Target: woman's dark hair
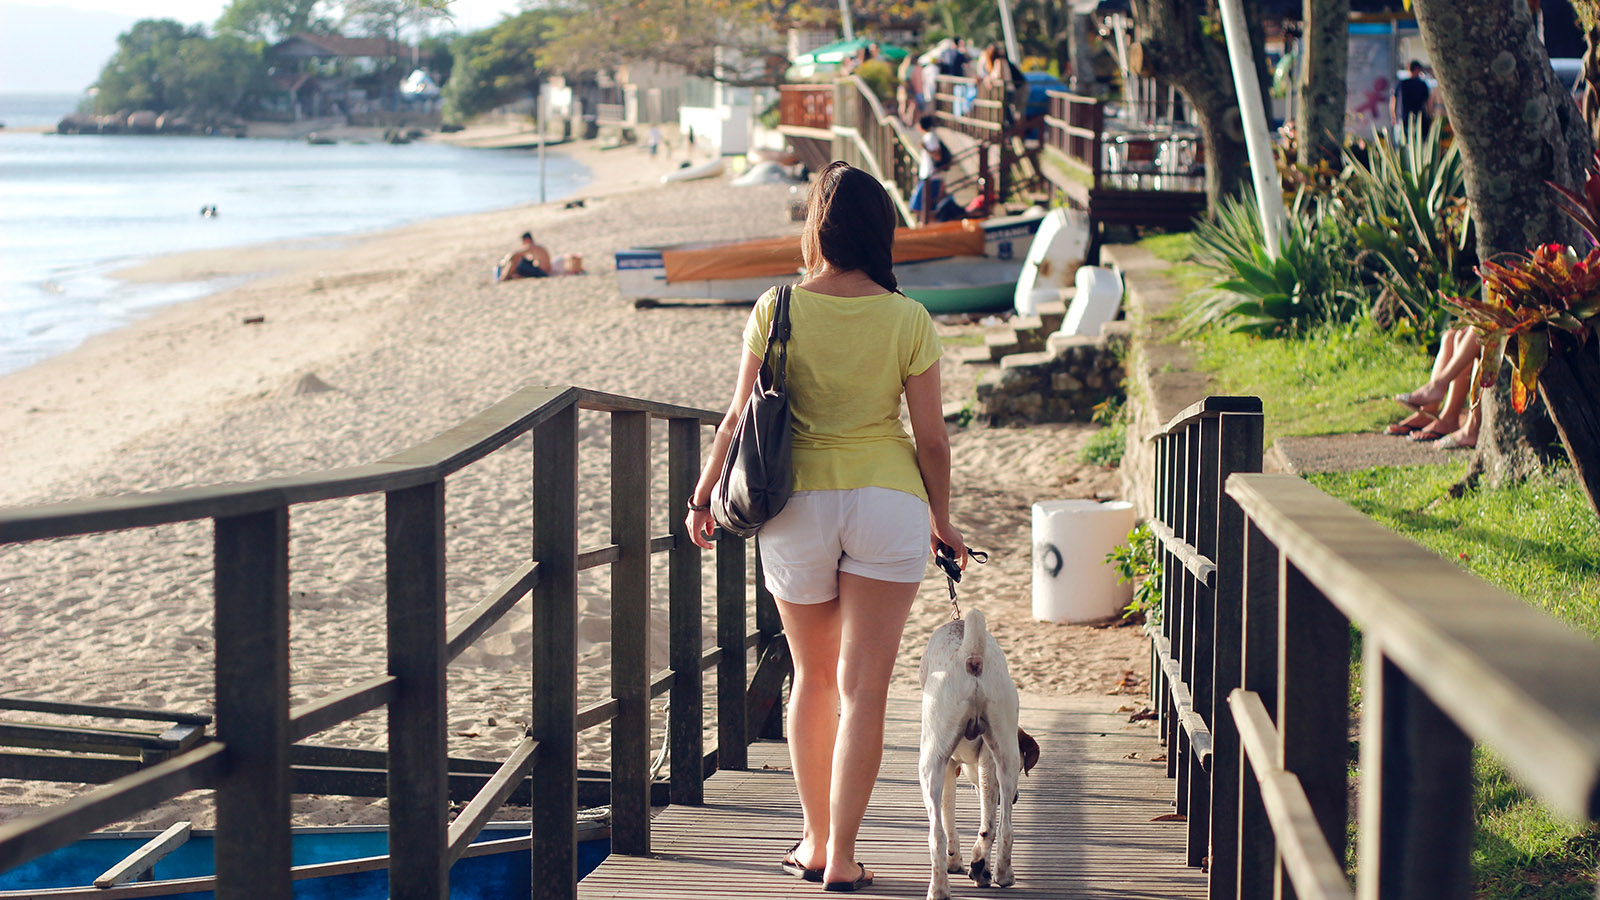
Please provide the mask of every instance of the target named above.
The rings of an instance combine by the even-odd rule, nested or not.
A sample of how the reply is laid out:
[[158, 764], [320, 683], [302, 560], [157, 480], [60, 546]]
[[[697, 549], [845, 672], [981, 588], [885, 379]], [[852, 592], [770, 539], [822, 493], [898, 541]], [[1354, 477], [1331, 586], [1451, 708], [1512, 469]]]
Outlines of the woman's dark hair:
[[808, 269], [815, 271], [824, 260], [840, 270], [860, 270], [888, 291], [898, 291], [892, 264], [892, 249], [896, 220], [893, 202], [881, 184], [869, 174], [842, 161], [835, 161], [815, 177], [808, 201], [806, 222], [801, 244], [803, 259]]

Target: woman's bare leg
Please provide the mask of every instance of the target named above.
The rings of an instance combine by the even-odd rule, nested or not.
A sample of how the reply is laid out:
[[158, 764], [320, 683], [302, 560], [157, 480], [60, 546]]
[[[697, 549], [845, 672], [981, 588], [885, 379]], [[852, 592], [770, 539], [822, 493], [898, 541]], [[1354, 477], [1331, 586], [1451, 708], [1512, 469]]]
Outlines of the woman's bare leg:
[[888, 582], [841, 572], [839, 579], [840, 638], [837, 681], [840, 700], [840, 721], [833, 752], [830, 815], [825, 882], [854, 881], [862, 874], [855, 857], [856, 838], [880, 767], [888, 686], [906, 621], [919, 584]]
[[830, 832], [830, 786], [836, 735], [839, 727], [839, 692], [836, 674], [839, 666], [841, 605], [838, 599], [816, 604], [794, 604], [778, 599], [777, 603], [795, 668], [787, 714], [788, 742], [794, 776], [803, 811], [802, 841], [794, 854], [795, 861], [808, 870], [823, 867]]
[[1479, 341], [1470, 329], [1458, 328], [1447, 331], [1441, 338], [1441, 346], [1428, 381], [1405, 397], [1417, 405], [1430, 408], [1445, 402], [1451, 385], [1466, 373], [1469, 378], [1471, 369], [1479, 354]]

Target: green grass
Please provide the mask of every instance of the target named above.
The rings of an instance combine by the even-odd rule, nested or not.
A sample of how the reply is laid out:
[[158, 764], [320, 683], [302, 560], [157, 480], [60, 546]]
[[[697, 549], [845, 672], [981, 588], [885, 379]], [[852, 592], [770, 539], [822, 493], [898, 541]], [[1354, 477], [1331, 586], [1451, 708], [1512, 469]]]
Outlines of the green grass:
[[1219, 280], [1219, 274], [1212, 270], [1192, 262], [1190, 232], [1175, 232], [1149, 235], [1139, 240], [1137, 244], [1171, 265], [1164, 273], [1170, 282], [1184, 294], [1189, 295], [1207, 289]]
[[1409, 390], [1426, 380], [1432, 360], [1424, 346], [1397, 339], [1369, 323], [1329, 325], [1296, 338], [1264, 338], [1208, 329], [1184, 340], [1195, 350], [1200, 368], [1214, 377], [1212, 393], [1259, 396], [1263, 399], [1267, 444], [1281, 436], [1378, 431], [1404, 411], [1392, 402], [1392, 395]]
[[[1311, 475], [1308, 480], [1365, 514], [1538, 607], [1600, 639], [1600, 543], [1592, 513], [1577, 486], [1561, 473], [1503, 489], [1482, 488], [1451, 499], [1447, 490], [1463, 475], [1465, 461], [1451, 465], [1378, 469]], [[1473, 860], [1477, 896], [1490, 900], [1591, 900], [1594, 896], [1594, 873], [1600, 861], [1600, 826], [1577, 827], [1558, 818], [1514, 782], [1501, 762], [1481, 747], [1474, 756], [1476, 829]]]
[[1078, 453], [1078, 459], [1082, 462], [1101, 466], [1112, 467], [1120, 465], [1126, 446], [1127, 425], [1125, 417], [1119, 415], [1113, 421], [1090, 436]]

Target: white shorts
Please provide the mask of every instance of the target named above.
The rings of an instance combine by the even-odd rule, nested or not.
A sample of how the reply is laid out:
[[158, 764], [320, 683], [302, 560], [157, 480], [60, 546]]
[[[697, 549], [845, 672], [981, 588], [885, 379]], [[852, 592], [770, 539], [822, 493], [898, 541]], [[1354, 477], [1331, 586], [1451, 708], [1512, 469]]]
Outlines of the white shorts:
[[922, 581], [930, 554], [929, 504], [912, 494], [887, 488], [866, 487], [853, 489], [795, 492], [779, 515], [767, 523], [760, 532], [759, 542], [766, 586], [774, 596], [792, 604], [824, 603], [838, 596], [838, 574], [844, 572], [886, 582], [915, 583]]

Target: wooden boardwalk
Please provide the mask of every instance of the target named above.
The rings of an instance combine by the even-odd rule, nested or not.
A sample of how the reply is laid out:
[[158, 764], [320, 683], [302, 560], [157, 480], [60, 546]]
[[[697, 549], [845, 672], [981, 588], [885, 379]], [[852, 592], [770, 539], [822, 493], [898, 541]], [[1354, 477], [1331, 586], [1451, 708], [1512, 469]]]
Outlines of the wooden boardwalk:
[[[1016, 812], [1015, 885], [1003, 892], [978, 888], [968, 877], [951, 875], [952, 897], [1066, 900], [1204, 897], [1205, 875], [1183, 865], [1184, 824], [1151, 820], [1172, 812], [1173, 783], [1165, 777], [1165, 763], [1151, 761], [1161, 753], [1153, 726], [1129, 724], [1118, 706], [1143, 704], [1143, 698], [1105, 696], [1025, 697], [1020, 722], [1041, 743], [1041, 762], [1023, 782]], [[819, 887], [780, 872], [777, 861], [799, 835], [801, 817], [789, 770], [785, 743], [761, 742], [751, 746], [749, 771], [720, 771], [706, 783], [704, 807], [670, 806], [653, 820], [651, 857], [612, 856], [578, 885], [580, 898], [814, 898], [824, 894]], [[918, 898], [925, 896], [928, 878], [927, 818], [919, 796], [916, 769], [921, 705], [914, 694], [890, 699], [883, 769], [858, 842], [859, 857], [876, 873], [875, 884], [855, 897]], [[961, 839], [968, 853], [976, 830], [976, 794], [964, 783], [956, 805]]]

